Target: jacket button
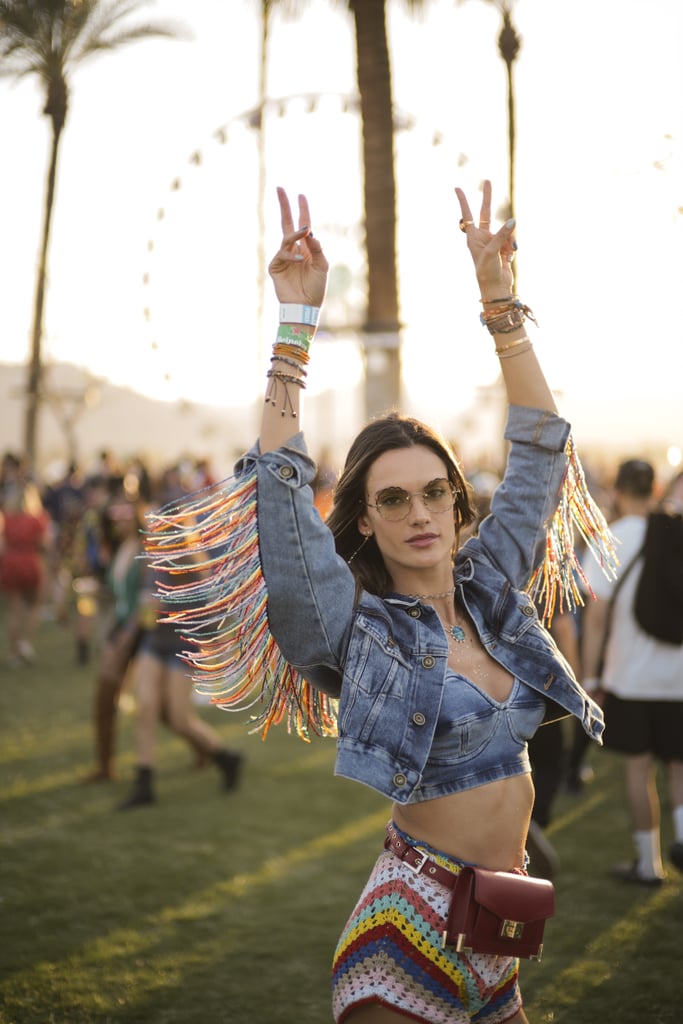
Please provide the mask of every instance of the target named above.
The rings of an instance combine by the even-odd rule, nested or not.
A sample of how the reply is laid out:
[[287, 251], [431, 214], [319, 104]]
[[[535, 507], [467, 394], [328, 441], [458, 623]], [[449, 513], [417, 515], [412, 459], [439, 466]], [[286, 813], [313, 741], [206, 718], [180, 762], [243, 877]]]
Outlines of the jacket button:
[[415, 712], [412, 717], [413, 723], [418, 726], [423, 726], [426, 721], [425, 715], [420, 712]]
[[407, 779], [404, 774], [399, 772], [394, 775], [393, 780], [394, 784], [398, 787], [402, 787], [406, 785]]
[[294, 469], [289, 465], [283, 465], [278, 470], [280, 477], [284, 479], [290, 479], [294, 474]]
[[412, 617], [416, 619], [421, 617], [421, 613], [420, 608], [414, 607], [409, 609], [408, 614]]
[[535, 609], [531, 604], [526, 606], [522, 606], [521, 609], [522, 612], [525, 616], [530, 617], [535, 615]]
[[422, 660], [422, 666], [425, 668], [430, 668], [434, 667], [435, 663], [434, 657], [430, 656], [425, 656]]

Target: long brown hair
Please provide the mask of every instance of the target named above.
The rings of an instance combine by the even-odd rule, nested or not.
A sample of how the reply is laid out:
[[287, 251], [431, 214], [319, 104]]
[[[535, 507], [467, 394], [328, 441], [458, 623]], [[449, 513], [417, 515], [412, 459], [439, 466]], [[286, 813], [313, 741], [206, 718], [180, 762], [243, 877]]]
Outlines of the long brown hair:
[[457, 536], [462, 527], [474, 521], [475, 513], [472, 502], [472, 492], [463, 475], [452, 449], [435, 431], [416, 419], [394, 412], [373, 420], [364, 427], [352, 443], [334, 493], [334, 505], [326, 521], [335, 536], [337, 552], [347, 561], [362, 588], [382, 596], [391, 590], [391, 581], [381, 554], [374, 538], [364, 538], [358, 528], [358, 518], [366, 508], [366, 481], [371, 466], [378, 457], [387, 451], [422, 445], [432, 450], [445, 463], [448, 478], [457, 490], [453, 513]]

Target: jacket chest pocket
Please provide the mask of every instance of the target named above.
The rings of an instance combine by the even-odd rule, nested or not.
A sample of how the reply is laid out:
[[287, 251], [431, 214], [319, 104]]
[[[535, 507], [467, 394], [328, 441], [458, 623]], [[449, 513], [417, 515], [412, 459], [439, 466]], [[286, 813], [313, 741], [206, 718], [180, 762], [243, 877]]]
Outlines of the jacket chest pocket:
[[345, 667], [345, 678], [365, 694], [374, 695], [380, 692], [399, 699], [404, 699], [407, 693], [410, 676], [410, 663], [383, 624], [366, 619], [359, 619], [355, 626], [349, 647], [348, 655]]

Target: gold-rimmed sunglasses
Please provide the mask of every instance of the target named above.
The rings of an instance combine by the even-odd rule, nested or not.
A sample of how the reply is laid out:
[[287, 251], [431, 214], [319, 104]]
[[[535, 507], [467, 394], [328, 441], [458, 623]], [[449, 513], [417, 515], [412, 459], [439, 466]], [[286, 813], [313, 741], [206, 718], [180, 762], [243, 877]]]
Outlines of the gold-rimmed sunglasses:
[[399, 487], [391, 487], [383, 489], [376, 494], [374, 503], [366, 502], [368, 507], [375, 508], [383, 519], [394, 522], [403, 520], [408, 516], [413, 498], [420, 498], [425, 508], [431, 513], [443, 513], [453, 508], [459, 491], [448, 479], [440, 478], [428, 483], [423, 490], [416, 492], [409, 492]]

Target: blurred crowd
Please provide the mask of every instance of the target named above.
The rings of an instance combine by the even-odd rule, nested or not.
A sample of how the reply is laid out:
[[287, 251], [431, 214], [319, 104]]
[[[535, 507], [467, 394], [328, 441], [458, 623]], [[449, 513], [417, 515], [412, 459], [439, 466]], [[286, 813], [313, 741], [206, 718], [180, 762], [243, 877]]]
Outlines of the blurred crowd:
[[106, 603], [110, 597], [107, 586], [108, 570], [121, 539], [121, 521], [132, 515], [142, 523], [144, 513], [214, 481], [207, 461], [187, 459], [167, 466], [154, 476], [139, 456], [120, 462], [110, 451], [102, 451], [93, 467], [87, 472], [77, 465], [69, 465], [62, 477], [43, 484], [30, 473], [22, 459], [11, 451], [4, 454], [0, 468], [0, 510], [2, 514], [0, 583], [8, 602], [8, 658], [12, 668], [35, 659], [34, 632], [41, 616], [56, 618], [60, 623], [73, 623], [77, 661], [85, 664], [92, 655], [94, 621], [99, 601]]

